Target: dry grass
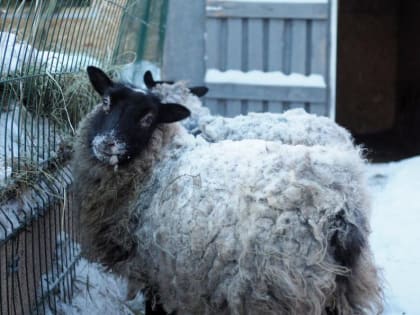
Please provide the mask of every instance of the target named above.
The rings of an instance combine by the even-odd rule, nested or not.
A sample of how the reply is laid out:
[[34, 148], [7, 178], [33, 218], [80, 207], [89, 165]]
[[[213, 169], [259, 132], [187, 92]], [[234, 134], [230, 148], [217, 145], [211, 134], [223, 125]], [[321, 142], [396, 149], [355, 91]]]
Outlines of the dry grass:
[[[144, 54], [152, 56], [159, 45], [159, 19], [156, 12], [160, 12], [158, 1], [153, 2], [150, 18], [155, 21], [148, 25], [144, 25], [142, 5], [146, 1], [134, 0], [91, 0], [89, 6], [79, 6], [59, 7], [60, 0], [11, 1], [16, 6], [2, 7], [0, 18], [2, 23], [0, 31], [16, 34], [19, 42], [25, 41], [33, 48], [34, 56], [29, 56], [25, 63], [16, 67], [14, 71], [3, 72], [0, 81], [0, 119], [9, 120], [3, 127], [12, 123], [19, 128], [23, 140], [17, 139], [12, 130], [1, 130], [5, 146], [15, 146], [10, 150], [1, 148], [3, 156], [0, 160], [0, 173], [7, 168], [11, 169], [8, 182], [12, 183], [11, 187], [17, 187], [21, 184], [30, 185], [41, 171], [46, 169], [40, 165], [45, 162], [56, 159], [61, 149], [65, 153], [61, 155], [66, 157], [71, 150], [72, 138], [79, 122], [100, 99], [91, 87], [84, 69], [91, 60], [95, 61], [112, 76], [119, 67], [114, 65], [116, 60], [133, 63], [137, 58], [139, 34], [145, 30], [151, 31], [146, 35], [149, 40], [144, 48]], [[13, 52], [13, 57], [22, 56], [26, 52]], [[10, 62], [10, 56], [0, 62]], [[52, 57], [48, 54], [43, 52], [51, 51]]]
[[[3, 178], [0, 178], [0, 201], [16, 195], [24, 187], [32, 187], [37, 181], [39, 175], [46, 174], [71, 157], [73, 138], [79, 122], [101, 99], [93, 89], [85, 72], [79, 72], [63, 75], [44, 75], [0, 84], [0, 120], [8, 120], [8, 124], [2, 124], [1, 128], [8, 128], [2, 131], [2, 137], [6, 137], [7, 146], [13, 149], [5, 153], [4, 148], [0, 149], [2, 156], [0, 160], [0, 172], [6, 165], [12, 168], [6, 183], [1, 184]], [[110, 65], [103, 67], [112, 78], [117, 75], [119, 67]], [[20, 135], [19, 140], [8, 125], [20, 128]]]

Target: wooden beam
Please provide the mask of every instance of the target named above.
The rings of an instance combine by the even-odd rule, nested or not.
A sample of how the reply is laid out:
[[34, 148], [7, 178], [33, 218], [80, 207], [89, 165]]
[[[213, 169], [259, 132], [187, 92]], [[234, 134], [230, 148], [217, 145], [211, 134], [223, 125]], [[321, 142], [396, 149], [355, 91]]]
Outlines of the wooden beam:
[[220, 18], [233, 17], [256, 18], [268, 18], [291, 19], [328, 19], [328, 9], [329, 9], [327, 1], [317, 3], [310, 2], [306, 3], [282, 2], [260, 2], [256, 3], [252, 2], [244, 2], [224, 0], [207, 0], [207, 4], [206, 13], [208, 17], [215, 17]]
[[326, 88], [318, 87], [281, 86], [259, 85], [233, 84], [221, 83], [205, 83], [210, 88], [206, 98], [209, 99], [220, 99], [243, 100], [272, 101], [303, 102], [325, 103], [327, 99], [327, 92]]

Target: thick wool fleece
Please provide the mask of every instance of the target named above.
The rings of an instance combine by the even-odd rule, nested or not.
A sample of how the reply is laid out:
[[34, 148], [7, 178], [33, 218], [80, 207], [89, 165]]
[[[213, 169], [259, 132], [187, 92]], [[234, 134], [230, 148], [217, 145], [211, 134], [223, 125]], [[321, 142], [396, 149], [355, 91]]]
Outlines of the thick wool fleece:
[[[154, 134], [146, 151], [128, 165], [120, 167], [117, 171], [96, 161], [90, 151], [90, 145], [84, 141], [89, 125], [89, 115], [81, 126], [76, 150], [74, 168], [76, 198], [79, 203], [84, 249], [88, 256], [127, 276], [138, 289], [153, 288], [168, 312], [176, 311], [180, 314], [328, 314], [329, 310], [342, 314], [371, 314], [381, 312], [381, 291], [377, 271], [373, 263], [367, 239], [369, 232], [367, 211], [369, 204], [365, 189], [364, 166], [357, 149], [322, 145], [294, 145], [260, 140], [224, 141], [208, 143], [185, 133], [174, 125], [160, 127]], [[363, 248], [350, 269], [338, 262], [332, 239], [345, 244], [347, 239], [352, 237], [349, 227], [356, 228], [363, 238]]]
[[182, 121], [181, 124], [188, 130], [193, 133], [200, 133], [199, 127], [202, 122], [203, 118], [207, 118], [212, 117], [208, 108], [203, 106], [200, 99], [196, 96], [190, 93], [185, 81], [179, 81], [173, 84], [167, 84], [165, 83], [156, 85], [152, 90], [161, 100], [164, 103], [175, 103], [182, 104], [190, 110], [191, 114], [188, 118]]
[[223, 140], [232, 140], [255, 139], [267, 140], [290, 144], [317, 145], [340, 146], [350, 150], [354, 147], [351, 135], [343, 128], [339, 126], [329, 118], [306, 113], [303, 109], [292, 109], [281, 114], [275, 113], [250, 113], [245, 116], [241, 115], [231, 118], [211, 115], [209, 109], [202, 105], [200, 98], [191, 94], [184, 81], [180, 81], [173, 84], [159, 84], [153, 88], [153, 92], [164, 102], [169, 103], [177, 103], [184, 104], [191, 112], [191, 117], [186, 120], [182, 123], [187, 129], [195, 134], [199, 134], [209, 142], [217, 142]]
[[223, 140], [259, 139], [279, 142], [292, 145], [304, 145], [309, 146], [320, 145], [332, 147], [342, 147], [343, 149], [352, 150], [353, 146], [352, 137], [344, 128], [340, 127], [329, 118], [306, 113], [303, 109], [292, 109], [281, 114], [275, 113], [251, 113], [246, 116], [238, 116], [231, 118], [216, 116], [205, 117], [200, 120], [200, 129], [204, 138], [211, 142], [217, 142]]
[[[153, 193], [153, 198], [144, 193], [134, 207], [138, 209], [140, 225], [135, 234], [139, 242], [138, 253], [142, 274], [149, 275], [142, 281], [156, 287], [168, 311], [176, 310], [183, 314], [323, 314], [328, 305], [342, 310], [341, 314], [364, 314], [370, 311], [369, 305], [380, 308], [377, 274], [367, 245], [352, 272], [336, 263], [330, 243], [332, 235], [342, 227], [337, 225], [337, 217], [341, 217], [347, 223], [357, 224], [364, 235], [368, 234], [364, 209], [369, 208], [363, 185], [363, 165], [356, 151], [329, 150], [321, 146], [312, 147], [283, 145], [278, 143], [255, 140], [246, 140], [239, 142], [226, 141], [209, 145], [202, 145], [170, 157], [174, 162], [163, 161], [157, 166], [149, 184]], [[341, 286], [338, 277], [351, 277], [357, 290]], [[141, 200], [151, 200], [150, 206], [145, 205]]]

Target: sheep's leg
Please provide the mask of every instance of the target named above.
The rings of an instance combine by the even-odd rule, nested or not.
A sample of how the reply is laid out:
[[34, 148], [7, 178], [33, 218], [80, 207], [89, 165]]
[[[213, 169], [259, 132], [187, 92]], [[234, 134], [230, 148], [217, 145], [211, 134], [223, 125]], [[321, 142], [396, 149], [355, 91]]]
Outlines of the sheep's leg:
[[[363, 250], [367, 243], [366, 237], [367, 233], [366, 222], [362, 215], [358, 215], [356, 218], [358, 222], [353, 223], [348, 221], [343, 210], [336, 215], [333, 225], [337, 228], [330, 241], [330, 245], [333, 250], [333, 255], [339, 264], [350, 269], [351, 270], [356, 265]], [[357, 213], [360, 211], [355, 211], [353, 212]]]
[[162, 305], [159, 301], [158, 298], [154, 292], [150, 292], [148, 289], [144, 294], [145, 298], [145, 315], [176, 315], [176, 312], [172, 312], [171, 314], [168, 314], [164, 309]]
[[325, 309], [325, 314], [328, 315], [339, 315], [336, 309], [334, 309], [336, 308], [332, 309], [328, 307]]
[[358, 210], [351, 211], [356, 214], [354, 222], [347, 221], [344, 210], [338, 213], [333, 223], [337, 229], [330, 241], [333, 256], [338, 264], [349, 269], [349, 273], [345, 275], [337, 275], [336, 282], [337, 285], [334, 296], [334, 307], [325, 310], [326, 315], [371, 314], [375, 312], [381, 313], [382, 307], [382, 292], [378, 272], [373, 262], [367, 240], [368, 232], [367, 224], [363, 215], [362, 216]]
[[151, 299], [146, 299], [145, 302], [145, 315], [170, 315], [163, 309], [162, 304], [160, 304], [155, 302]]

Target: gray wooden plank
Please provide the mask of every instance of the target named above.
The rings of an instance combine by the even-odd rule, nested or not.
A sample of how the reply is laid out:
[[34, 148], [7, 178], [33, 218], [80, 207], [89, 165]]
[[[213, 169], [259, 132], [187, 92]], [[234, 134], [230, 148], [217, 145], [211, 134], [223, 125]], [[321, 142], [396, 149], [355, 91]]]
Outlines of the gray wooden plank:
[[249, 100], [248, 103], [248, 112], [260, 113], [264, 111], [263, 101], [259, 101]]
[[327, 22], [325, 21], [311, 21], [312, 25], [311, 46], [310, 52], [311, 51], [310, 61], [311, 73], [320, 74], [326, 77], [327, 67], [327, 41], [328, 37]]
[[207, 69], [216, 68], [214, 69], [219, 69], [219, 48], [220, 50], [219, 43], [219, 26], [220, 20], [213, 18], [207, 18], [207, 23], [206, 50], [207, 56], [207, 66], [206, 64]]
[[219, 49], [218, 48], [219, 57], [219, 61], [218, 68], [223, 71], [227, 70], [227, 34], [227, 19], [219, 19], [218, 41], [218, 45]]
[[263, 102], [263, 112], [268, 112], [268, 104], [269, 102], [265, 100]]
[[326, 116], [328, 114], [327, 112], [327, 108], [326, 103], [311, 103], [309, 108], [309, 112], [315, 114], [322, 116]]
[[218, 100], [216, 99], [206, 98], [204, 102], [204, 104], [210, 111], [212, 115], [220, 115], [220, 113], [218, 111]]
[[218, 115], [225, 116], [226, 116], [226, 113], [227, 101], [224, 97], [222, 100], [222, 98], [217, 100], [217, 107], [216, 111]]
[[284, 20], [278, 19], [269, 19], [268, 36], [268, 71], [283, 71], [282, 64], [283, 58], [284, 40], [285, 42], [284, 35]]
[[306, 38], [307, 34], [306, 29], [306, 20], [294, 20], [292, 23], [292, 36], [291, 71], [293, 73], [299, 73], [306, 74], [306, 51], [307, 53], [306, 46], [307, 42]]
[[243, 99], [242, 101], [241, 99], [241, 113], [242, 115], [246, 115], [248, 112], [248, 101]]
[[269, 39], [268, 35], [269, 31], [269, 19], [262, 19], [262, 33], [263, 31], [262, 38], [262, 51], [263, 49], [262, 56], [263, 60], [262, 69], [264, 72], [270, 71], [268, 69], [268, 59], [269, 43]]
[[263, 71], [263, 23], [262, 19], [256, 19], [252, 18], [254, 19], [249, 19], [248, 24], [248, 70], [258, 70]]
[[[262, 71], [264, 63], [263, 58], [264, 54], [263, 49], [264, 48], [263, 41], [263, 20], [258, 18], [251, 18], [248, 22], [248, 70], [257, 70]], [[249, 100], [248, 105], [248, 112], [263, 112], [263, 105], [262, 101]]]
[[260, 18], [277, 18], [300, 19], [328, 19], [328, 3], [293, 3], [259, 2], [240, 2], [224, 0], [207, 0], [207, 7], [206, 14], [210, 17], [237, 17]]
[[248, 69], [248, 41], [249, 37], [248, 32], [249, 27], [248, 26], [248, 19], [243, 17], [242, 22], [242, 40], [241, 45], [242, 55], [241, 70], [243, 71], [247, 71]]
[[268, 112], [277, 113], [279, 113], [283, 111], [282, 104], [282, 102], [278, 101], [269, 101], [268, 104], [268, 109], [267, 107]]
[[284, 25], [283, 38], [284, 42], [282, 56], [283, 56], [282, 61], [282, 71], [286, 74], [290, 74], [291, 72], [292, 47], [292, 26], [293, 20], [288, 19], [284, 21]]
[[227, 117], [234, 117], [241, 114], [242, 104], [241, 100], [227, 100], [226, 103], [226, 109], [225, 113]]
[[283, 101], [282, 104], [283, 111], [286, 111], [290, 109], [290, 102], [286, 101]]
[[262, 101], [262, 100], [271, 101], [309, 102], [309, 101], [321, 103], [326, 101], [326, 88], [320, 87], [280, 86], [258, 85], [215, 83], [205, 83], [209, 88], [208, 98], [220, 98]]
[[242, 20], [239, 18], [229, 18], [227, 22], [227, 63], [226, 65], [227, 69], [241, 70], [242, 62], [242, 38], [243, 34], [242, 29]]
[[291, 102], [290, 105], [290, 109], [301, 108], [305, 108], [305, 103], [303, 102]]
[[[167, 36], [165, 38], [163, 60], [163, 77], [167, 80], [183, 80], [188, 79], [190, 83], [199, 85], [203, 83], [205, 71], [205, 62], [204, 58], [205, 50], [205, 42], [203, 36], [197, 36], [197, 34], [203, 34], [205, 30], [205, 0], [198, 0], [190, 3], [184, 2], [177, 3], [169, 2], [168, 21]], [[183, 37], [178, 35], [183, 33]], [[193, 27], [194, 31], [190, 32]]]

